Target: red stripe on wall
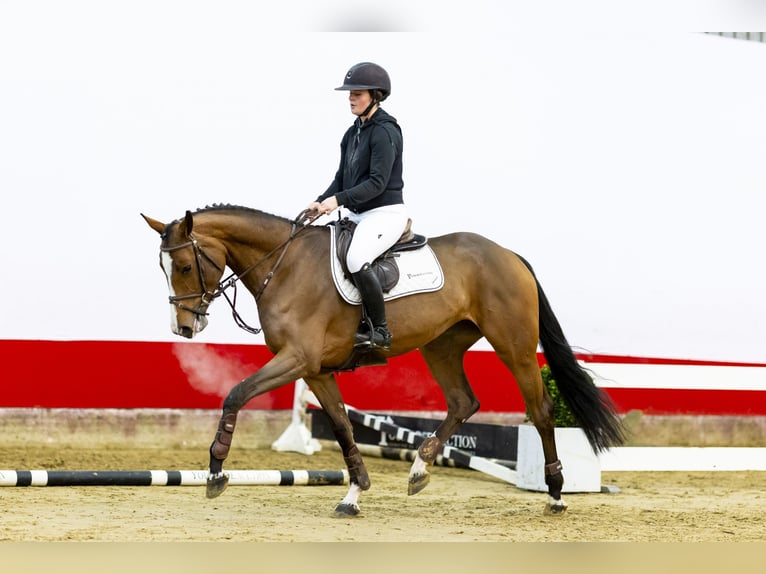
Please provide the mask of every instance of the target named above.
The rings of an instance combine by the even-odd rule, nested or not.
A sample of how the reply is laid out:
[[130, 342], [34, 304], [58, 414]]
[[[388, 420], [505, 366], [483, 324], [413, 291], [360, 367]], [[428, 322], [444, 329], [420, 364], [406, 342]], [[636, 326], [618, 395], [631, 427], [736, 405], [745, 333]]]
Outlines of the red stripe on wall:
[[[262, 346], [143, 342], [0, 340], [3, 360], [2, 371], [4, 381], [0, 407], [84, 408], [221, 408], [223, 392], [217, 392], [216, 387], [229, 388], [265, 364], [272, 355]], [[252, 400], [249, 408], [291, 408], [292, 390], [287, 387]], [[195, 353], [209, 363], [218, 361], [224, 367], [208, 366], [202, 361], [196, 368], [192, 360]], [[185, 357], [191, 366], [184, 370], [181, 363]]]
[[[0, 407], [81, 408], [220, 408], [224, 397], [234, 385], [263, 366], [273, 355], [262, 345], [147, 342], [0, 340], [3, 380]], [[364, 410], [381, 411], [444, 411], [447, 405], [419, 352], [393, 358], [386, 367], [370, 367], [336, 375], [346, 403]], [[648, 414], [711, 414], [766, 415], [766, 393], [758, 391], [645, 389], [606, 389], [621, 412], [638, 409]], [[512, 376], [493, 352], [473, 351], [466, 356], [465, 368], [483, 412], [521, 412], [525, 410], [520, 392]], [[265, 409], [288, 409], [292, 408], [293, 386], [289, 385], [252, 399], [246, 408]], [[580, 357], [586, 360], [602, 362], [647, 362], [643, 359], [630, 360], [599, 355]]]
[[585, 362], [600, 363], [650, 365], [671, 365], [704, 366], [723, 366], [746, 367], [766, 367], [765, 363], [752, 363], [721, 361], [713, 361], [682, 359], [647, 357], [604, 355], [596, 354], [584, 354], [578, 353], [577, 358]]

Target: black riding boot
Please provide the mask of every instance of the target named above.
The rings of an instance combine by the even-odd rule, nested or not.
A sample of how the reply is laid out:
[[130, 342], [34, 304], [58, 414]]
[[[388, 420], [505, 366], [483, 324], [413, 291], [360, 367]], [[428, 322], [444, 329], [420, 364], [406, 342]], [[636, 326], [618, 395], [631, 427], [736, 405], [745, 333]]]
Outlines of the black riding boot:
[[379, 281], [370, 264], [366, 263], [360, 271], [352, 274], [352, 279], [360, 292], [367, 315], [373, 327], [371, 333], [357, 333], [355, 342], [355, 346], [365, 346], [378, 347], [386, 350], [390, 348], [392, 336], [388, 329], [385, 312], [385, 307], [382, 289]]

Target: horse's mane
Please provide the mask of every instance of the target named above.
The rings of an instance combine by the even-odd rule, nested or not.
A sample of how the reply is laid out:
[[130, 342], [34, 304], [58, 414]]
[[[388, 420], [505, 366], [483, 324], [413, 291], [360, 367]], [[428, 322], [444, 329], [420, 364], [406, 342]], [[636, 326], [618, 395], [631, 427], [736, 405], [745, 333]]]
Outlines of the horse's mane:
[[239, 205], [225, 204], [215, 204], [215, 203], [201, 208], [197, 208], [193, 213], [193, 215], [213, 212], [226, 211], [237, 211], [249, 213], [255, 216], [264, 216], [276, 219], [281, 220], [287, 223], [292, 223], [292, 220], [284, 217], [272, 214], [253, 208]]

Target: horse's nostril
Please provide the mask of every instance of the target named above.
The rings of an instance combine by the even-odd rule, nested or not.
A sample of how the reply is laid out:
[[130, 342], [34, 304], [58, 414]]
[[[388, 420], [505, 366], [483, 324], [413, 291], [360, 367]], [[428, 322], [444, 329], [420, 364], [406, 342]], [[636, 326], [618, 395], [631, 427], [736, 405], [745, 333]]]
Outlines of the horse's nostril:
[[187, 326], [185, 326], [180, 328], [180, 332], [179, 334], [184, 337], [189, 339], [193, 338], [194, 333], [192, 328]]

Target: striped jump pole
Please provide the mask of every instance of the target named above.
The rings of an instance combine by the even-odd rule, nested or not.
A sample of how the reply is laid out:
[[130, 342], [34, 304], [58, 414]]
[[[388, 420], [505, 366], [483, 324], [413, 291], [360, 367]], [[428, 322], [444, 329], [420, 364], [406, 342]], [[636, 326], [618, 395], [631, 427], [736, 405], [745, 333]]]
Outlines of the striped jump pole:
[[[125, 471], [103, 470], [98, 471], [76, 470], [0, 470], [0, 487], [29, 486], [201, 486], [207, 484], [208, 470], [145, 470]], [[256, 485], [277, 486], [315, 486], [348, 484], [349, 477], [347, 470], [233, 470], [227, 471], [230, 486], [252, 486]]]
[[[357, 443], [357, 447], [362, 455], [371, 456], [393, 460], [397, 460], [410, 462], [414, 462], [417, 453], [417, 449], [412, 449], [388, 446], [364, 444]], [[433, 463], [433, 465], [456, 468], [470, 468], [452, 459], [447, 459], [439, 453]], [[514, 470], [516, 469], [516, 461], [501, 459], [483, 457], [492, 462]]]
[[[517, 483], [517, 472], [509, 467], [469, 453], [445, 444], [441, 454], [444, 458], [452, 460], [464, 467], [479, 471], [514, 485]], [[428, 436], [386, 421], [384, 417], [368, 414], [346, 404], [346, 410], [350, 420], [372, 429], [394, 435], [396, 439], [412, 445], [417, 448]], [[306, 391], [307, 402], [316, 406], [321, 407], [313, 393]]]

